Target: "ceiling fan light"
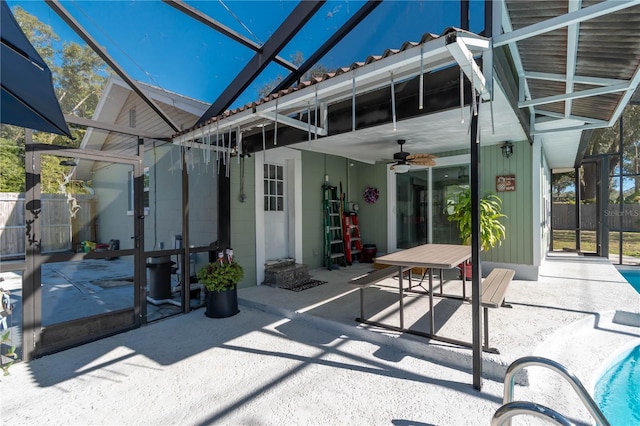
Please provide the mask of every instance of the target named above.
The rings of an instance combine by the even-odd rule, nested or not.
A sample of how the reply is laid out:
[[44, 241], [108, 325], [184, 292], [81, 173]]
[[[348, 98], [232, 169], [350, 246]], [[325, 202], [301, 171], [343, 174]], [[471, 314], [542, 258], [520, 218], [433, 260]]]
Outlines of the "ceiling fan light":
[[405, 173], [409, 171], [410, 167], [410, 165], [405, 163], [403, 164], [396, 164], [393, 169], [394, 169], [395, 173]]

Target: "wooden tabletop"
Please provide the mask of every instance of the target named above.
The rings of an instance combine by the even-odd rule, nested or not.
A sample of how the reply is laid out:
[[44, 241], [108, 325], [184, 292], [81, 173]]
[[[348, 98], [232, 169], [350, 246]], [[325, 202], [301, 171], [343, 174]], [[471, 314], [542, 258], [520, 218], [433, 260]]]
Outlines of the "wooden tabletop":
[[425, 244], [411, 248], [402, 250], [382, 256], [376, 257], [375, 262], [380, 264], [389, 265], [419, 267], [428, 268], [451, 269], [471, 258], [471, 247], [466, 245], [440, 244]]

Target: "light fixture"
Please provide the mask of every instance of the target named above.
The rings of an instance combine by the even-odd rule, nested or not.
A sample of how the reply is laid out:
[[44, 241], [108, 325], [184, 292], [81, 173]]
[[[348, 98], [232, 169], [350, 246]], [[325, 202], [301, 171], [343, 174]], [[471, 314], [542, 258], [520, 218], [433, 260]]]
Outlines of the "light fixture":
[[406, 163], [400, 163], [400, 162], [394, 166], [393, 170], [397, 173], [405, 173], [409, 171], [410, 167], [410, 165]]
[[513, 145], [512, 143], [507, 141], [501, 147], [503, 157], [508, 158], [513, 154]]

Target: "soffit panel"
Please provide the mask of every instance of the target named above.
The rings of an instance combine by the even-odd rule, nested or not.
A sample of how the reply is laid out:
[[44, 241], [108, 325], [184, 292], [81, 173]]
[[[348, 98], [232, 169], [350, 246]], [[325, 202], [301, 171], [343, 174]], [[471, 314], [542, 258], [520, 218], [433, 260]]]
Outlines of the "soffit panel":
[[581, 117], [589, 117], [600, 120], [608, 121], [620, 101], [621, 95], [613, 93], [615, 94], [606, 94], [583, 99], [577, 99], [573, 101], [572, 108], [573, 115]]
[[581, 75], [608, 78], [618, 78], [628, 80], [632, 78], [640, 61], [640, 5], [585, 21], [580, 24], [580, 33], [578, 47], [576, 74]]

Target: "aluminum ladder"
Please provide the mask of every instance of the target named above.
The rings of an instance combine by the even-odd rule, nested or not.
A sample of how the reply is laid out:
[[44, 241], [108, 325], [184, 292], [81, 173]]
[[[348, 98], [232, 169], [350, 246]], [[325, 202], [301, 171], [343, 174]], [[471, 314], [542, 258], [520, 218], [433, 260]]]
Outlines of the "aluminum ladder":
[[325, 265], [330, 270], [338, 268], [338, 264], [343, 266], [347, 266], [345, 254], [342, 218], [343, 213], [341, 200], [338, 197], [336, 186], [323, 185], [324, 236]]

